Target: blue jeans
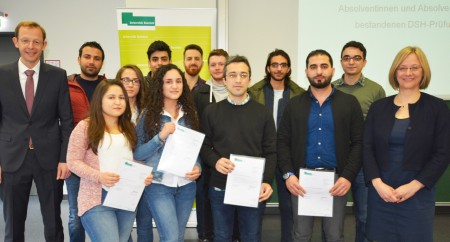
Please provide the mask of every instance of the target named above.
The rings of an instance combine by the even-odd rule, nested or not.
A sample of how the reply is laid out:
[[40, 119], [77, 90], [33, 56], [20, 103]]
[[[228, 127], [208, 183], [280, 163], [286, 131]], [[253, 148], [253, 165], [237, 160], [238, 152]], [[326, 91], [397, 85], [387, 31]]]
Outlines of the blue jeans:
[[291, 199], [291, 195], [289, 191], [286, 186], [284, 179], [282, 177], [282, 171], [278, 168], [275, 173], [276, 177], [276, 180], [278, 196], [280, 216], [281, 228], [281, 242], [292, 242], [293, 230], [293, 223], [294, 225]]
[[[136, 226], [137, 238], [137, 242], [153, 242], [153, 223], [152, 218], [153, 220], [152, 214], [142, 198], [141, 199], [136, 210]], [[133, 238], [132, 239], [131, 235], [127, 242], [133, 242]]]
[[[97, 205], [86, 212], [81, 216], [81, 221], [84, 227], [92, 242], [109, 242], [113, 241], [122, 242], [127, 242], [130, 236], [133, 224], [135, 217], [135, 212], [128, 211], [109, 207], [101, 205]], [[102, 190], [102, 204], [107, 193], [105, 190]]]
[[364, 176], [362, 168], [358, 173], [353, 182], [351, 187], [352, 191], [353, 199], [353, 206], [355, 217], [356, 225], [356, 229], [355, 242], [366, 242], [370, 241], [366, 238], [366, 234], [365, 227], [366, 229], [367, 210], [368, 188], [365, 183]]
[[265, 203], [259, 203], [258, 208], [247, 207], [224, 204], [224, 200], [225, 190], [217, 189], [219, 188], [210, 187], [209, 192], [211, 203], [214, 227], [214, 242], [228, 242], [232, 241], [233, 225], [234, 217], [236, 210], [238, 216], [240, 235], [241, 241], [250, 242], [257, 242], [261, 241], [261, 236], [262, 220], [265, 207]]
[[77, 201], [80, 184], [80, 178], [76, 175], [72, 173], [66, 180], [66, 186], [68, 195], [69, 211], [68, 225], [70, 241], [73, 242], [85, 242], [85, 230], [78, 215], [78, 203]]
[[161, 242], [183, 242], [184, 238], [185, 228], [191, 213], [196, 191], [196, 182], [192, 182], [180, 187], [170, 187], [160, 184], [154, 183], [144, 189], [144, 200], [151, 211], [156, 223]]
[[144, 198], [141, 198], [136, 213], [136, 220], [137, 228], [136, 226], [137, 236], [137, 242], [153, 242], [153, 227], [152, 220], [153, 218], [149, 208], [148, 207], [144, 200]]

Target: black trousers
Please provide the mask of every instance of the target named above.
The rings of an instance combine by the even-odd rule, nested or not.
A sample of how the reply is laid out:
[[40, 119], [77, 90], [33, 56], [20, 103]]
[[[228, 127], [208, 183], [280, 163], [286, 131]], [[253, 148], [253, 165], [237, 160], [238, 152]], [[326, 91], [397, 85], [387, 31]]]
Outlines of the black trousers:
[[1, 192], [3, 203], [3, 211], [5, 223], [5, 242], [24, 242], [25, 238], [24, 234], [29, 198], [33, 180], [35, 182], [39, 199], [44, 228], [45, 242], [64, 242], [64, 237], [61, 216], [61, 203], [63, 196], [63, 180], [56, 180], [57, 168], [49, 170], [44, 169], [40, 166], [35, 154], [35, 150], [28, 150], [23, 164], [16, 172], [3, 172], [2, 177]]

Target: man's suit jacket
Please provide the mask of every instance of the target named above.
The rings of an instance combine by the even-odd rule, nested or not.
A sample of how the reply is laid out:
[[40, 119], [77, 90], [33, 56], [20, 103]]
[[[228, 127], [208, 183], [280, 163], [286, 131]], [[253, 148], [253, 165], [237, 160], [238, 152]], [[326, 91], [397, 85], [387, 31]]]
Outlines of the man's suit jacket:
[[67, 76], [65, 70], [44, 63], [40, 63], [39, 77], [32, 109], [31, 116], [28, 112], [25, 99], [20, 84], [18, 70], [18, 61], [11, 64], [0, 66], [0, 162], [2, 170], [6, 172], [15, 172], [21, 167], [28, 149], [29, 138], [31, 135], [35, 151], [36, 157], [41, 167], [45, 169], [56, 169], [59, 162], [65, 162], [69, 137], [73, 127], [73, 122], [67, 80]]

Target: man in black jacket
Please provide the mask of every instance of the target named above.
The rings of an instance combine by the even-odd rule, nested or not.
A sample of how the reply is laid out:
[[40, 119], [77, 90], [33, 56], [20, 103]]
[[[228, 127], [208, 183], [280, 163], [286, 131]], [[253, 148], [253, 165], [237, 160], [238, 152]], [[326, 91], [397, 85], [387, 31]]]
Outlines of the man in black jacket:
[[308, 192], [299, 182], [299, 168], [305, 168], [327, 170], [332, 170], [336, 172], [334, 185], [328, 190], [333, 197], [333, 217], [325, 217], [322, 221], [326, 241], [344, 241], [343, 232], [344, 217], [347, 198], [346, 196], [351, 186], [351, 182], [359, 171], [361, 163], [363, 116], [360, 105], [355, 97], [337, 90], [330, 84], [334, 71], [332, 59], [329, 53], [323, 50], [314, 50], [308, 56], [306, 62], [306, 74], [310, 83], [310, 87], [307, 92], [299, 96], [292, 98], [285, 110], [278, 131], [278, 141], [277, 145], [278, 161], [283, 173], [283, 177], [286, 181], [286, 185], [292, 196], [294, 219], [294, 241], [310, 241], [313, 229], [314, 216], [298, 216], [298, 198]]

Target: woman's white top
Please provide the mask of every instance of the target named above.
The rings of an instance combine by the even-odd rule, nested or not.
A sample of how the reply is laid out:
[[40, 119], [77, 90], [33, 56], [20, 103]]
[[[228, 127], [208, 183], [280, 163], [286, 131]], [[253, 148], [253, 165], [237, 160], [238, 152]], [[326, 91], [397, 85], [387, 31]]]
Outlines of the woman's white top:
[[[152, 182], [164, 185], [170, 187], [181, 187], [193, 181], [189, 180], [183, 177], [178, 176], [170, 173], [164, 172], [161, 182], [155, 181]], [[170, 117], [172, 122], [173, 122], [177, 125], [180, 118], [183, 117], [184, 113], [181, 107], [180, 108], [178, 112], [178, 116], [175, 120], [168, 112], [164, 110], [163, 115], [166, 116]]]
[[[120, 162], [125, 160], [132, 161], [133, 159], [133, 154], [131, 149], [126, 138], [123, 134], [112, 134], [105, 132], [104, 134], [103, 141], [99, 145], [98, 150], [98, 154], [100, 165], [100, 172], [108, 172], [119, 173], [118, 169]], [[103, 190], [104, 189], [108, 191], [107, 187], [103, 186]]]

